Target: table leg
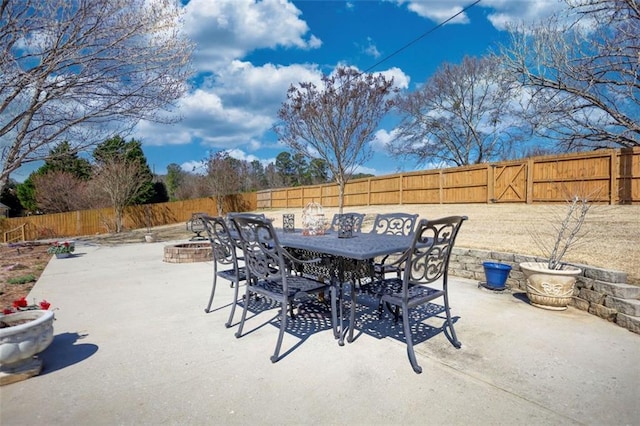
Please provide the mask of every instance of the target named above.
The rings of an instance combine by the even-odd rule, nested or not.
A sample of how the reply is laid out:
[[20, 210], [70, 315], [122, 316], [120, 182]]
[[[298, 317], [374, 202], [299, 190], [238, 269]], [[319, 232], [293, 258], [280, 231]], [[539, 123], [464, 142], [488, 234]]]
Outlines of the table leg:
[[339, 331], [338, 344], [343, 347], [344, 343], [344, 337], [346, 333], [344, 326], [343, 302], [343, 284], [340, 280], [338, 283], [338, 300], [339, 306], [338, 311], [339, 309]]
[[353, 339], [355, 324], [356, 297], [355, 283], [351, 283], [351, 307], [350, 312], [349, 331], [349, 335], [347, 339], [348, 343], [352, 343]]

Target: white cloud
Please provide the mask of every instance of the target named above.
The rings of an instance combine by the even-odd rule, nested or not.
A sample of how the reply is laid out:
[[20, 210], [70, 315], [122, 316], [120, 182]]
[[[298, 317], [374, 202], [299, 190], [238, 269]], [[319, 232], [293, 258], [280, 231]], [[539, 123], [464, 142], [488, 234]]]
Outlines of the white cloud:
[[363, 50], [365, 54], [377, 59], [381, 56], [381, 54], [370, 36], [367, 39], [367, 46], [365, 46]]
[[410, 76], [405, 73], [400, 69], [396, 67], [394, 67], [379, 73], [383, 75], [387, 78], [394, 78], [394, 86], [401, 90], [409, 87], [410, 80]]
[[445, 0], [443, 1], [419, 2], [409, 2], [408, 9], [416, 13], [421, 16], [428, 18], [437, 23], [443, 22], [455, 15], [459, 13], [456, 17], [452, 19], [449, 23], [465, 24], [469, 22], [468, 16], [464, 13], [460, 13], [463, 9], [463, 6], [453, 5], [452, 6], [450, 1]]
[[216, 71], [218, 67], [234, 59], [243, 57], [248, 53], [259, 48], [292, 47], [303, 49], [312, 49], [321, 46], [321, 41], [313, 35], [307, 35], [309, 28], [305, 21], [299, 18], [301, 12], [291, 3], [278, 0], [263, 0], [259, 2], [252, 0], [192, 0], [186, 5], [185, 28], [187, 33], [197, 45], [194, 61], [199, 70]]
[[186, 172], [203, 175], [206, 174], [206, 163], [203, 161], [188, 161], [190, 162], [185, 162], [180, 165], [181, 169]]
[[[493, 10], [486, 17], [498, 30], [505, 30], [508, 24], [524, 21], [539, 21], [546, 18], [564, 7], [563, 3], [557, 0], [483, 0], [473, 8], [481, 7]], [[393, 0], [399, 5], [406, 5], [407, 9], [436, 23], [443, 22], [470, 5], [472, 1], [446, 0]], [[468, 24], [470, 20], [468, 13], [464, 12], [453, 19], [450, 23], [463, 24]]]
[[543, 20], [547, 18], [552, 14], [566, 7], [563, 3], [557, 0], [532, 0], [524, 1], [502, 0], [485, 0], [480, 4], [484, 7], [489, 7], [495, 11], [487, 16], [489, 20], [498, 30], [505, 30], [509, 24], [515, 24], [523, 21], [528, 22], [534, 22]]
[[391, 141], [395, 139], [397, 132], [398, 131], [394, 129], [390, 132], [384, 129], [381, 129], [376, 132], [374, 136], [374, 140], [370, 143], [371, 147], [374, 151], [379, 152], [386, 153], [387, 147]]
[[218, 77], [207, 82], [200, 88], [187, 95], [180, 100], [178, 107], [183, 119], [180, 123], [167, 126], [144, 122], [137, 127], [136, 133], [148, 145], [184, 144], [198, 141], [204, 145], [223, 149], [237, 147], [251, 142], [254, 150], [260, 146], [256, 140], [271, 128], [276, 118], [277, 112], [285, 98], [290, 84], [305, 81], [320, 82], [321, 72], [312, 66], [297, 65], [287, 66], [276, 66], [272, 64], [257, 67], [248, 62], [232, 61], [226, 68], [222, 69]]

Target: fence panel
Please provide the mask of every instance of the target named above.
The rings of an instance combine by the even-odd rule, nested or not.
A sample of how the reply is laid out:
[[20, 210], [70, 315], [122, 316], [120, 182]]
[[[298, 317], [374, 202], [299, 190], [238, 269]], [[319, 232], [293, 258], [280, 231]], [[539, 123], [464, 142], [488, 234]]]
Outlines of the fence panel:
[[421, 204], [440, 203], [442, 195], [441, 178], [441, 174], [439, 170], [426, 170], [428, 171], [414, 172], [403, 175], [402, 182], [402, 204]]
[[[472, 166], [435, 170], [429, 170], [360, 179], [346, 183], [344, 206], [397, 204], [440, 203], [512, 203], [565, 202], [568, 194], [579, 193], [589, 196], [598, 202], [632, 204], [640, 203], [640, 148], [609, 150], [541, 157]], [[338, 190], [335, 184], [322, 185], [322, 206], [336, 207], [338, 203]], [[260, 192], [272, 196], [270, 205], [275, 208], [285, 207], [287, 203], [277, 198], [278, 190]]]
[[581, 194], [599, 202], [610, 202], [612, 195], [610, 189], [610, 182], [613, 171], [611, 165], [612, 156], [608, 153], [603, 151], [581, 155], [580, 157], [568, 157], [542, 158], [536, 160], [533, 166], [532, 197], [532, 202], [548, 202], [563, 201], [575, 194]]
[[487, 201], [487, 168], [485, 164], [482, 166], [477, 166], [454, 169], [447, 169], [442, 172], [442, 203], [475, 203]]
[[268, 209], [272, 207], [271, 202], [272, 198], [271, 195], [271, 191], [266, 191], [268, 192], [261, 192], [257, 193], [257, 209]]
[[[0, 221], [0, 229], [3, 241], [5, 232], [24, 225], [26, 240], [49, 239], [114, 232], [115, 216], [112, 208], [99, 209], [11, 218], [7, 218]], [[125, 229], [135, 229], [185, 222], [196, 212], [205, 212], [214, 215], [218, 214], [215, 198], [210, 197], [190, 200], [127, 207], [122, 221]], [[225, 211], [249, 211], [257, 209], [257, 193], [249, 193], [225, 197], [223, 207]]]

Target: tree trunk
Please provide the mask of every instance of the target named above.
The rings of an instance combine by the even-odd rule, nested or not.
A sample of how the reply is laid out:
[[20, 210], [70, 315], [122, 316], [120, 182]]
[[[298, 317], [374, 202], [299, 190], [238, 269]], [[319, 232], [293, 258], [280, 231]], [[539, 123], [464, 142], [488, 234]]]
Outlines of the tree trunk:
[[115, 208], [115, 228], [116, 226], [115, 232], [119, 234], [122, 230], [123, 216], [123, 209], [119, 208]]
[[217, 215], [222, 217], [223, 213], [223, 197], [219, 197], [221, 196], [217, 197], [216, 198]]
[[338, 213], [341, 214], [343, 213], [344, 198], [345, 182], [341, 181], [338, 182], [339, 191], [338, 206], [339, 208]]

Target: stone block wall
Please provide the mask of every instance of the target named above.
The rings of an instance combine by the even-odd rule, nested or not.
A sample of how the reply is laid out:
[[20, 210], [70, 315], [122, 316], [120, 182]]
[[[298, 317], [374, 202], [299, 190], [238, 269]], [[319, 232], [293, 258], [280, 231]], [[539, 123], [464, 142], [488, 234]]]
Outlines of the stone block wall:
[[[574, 265], [582, 269], [582, 274], [578, 277], [571, 305], [576, 308], [583, 310], [612, 322], [633, 332], [640, 334], [640, 286], [631, 285], [627, 284], [627, 276], [625, 272], [576, 264]], [[536, 257], [516, 254], [473, 249], [454, 248], [450, 261], [449, 271], [451, 275], [482, 282], [486, 280], [482, 263], [488, 261], [509, 264], [512, 268], [506, 283], [507, 288], [516, 291], [526, 291], [526, 279], [518, 264], [522, 262], [537, 262], [545, 260]]]

